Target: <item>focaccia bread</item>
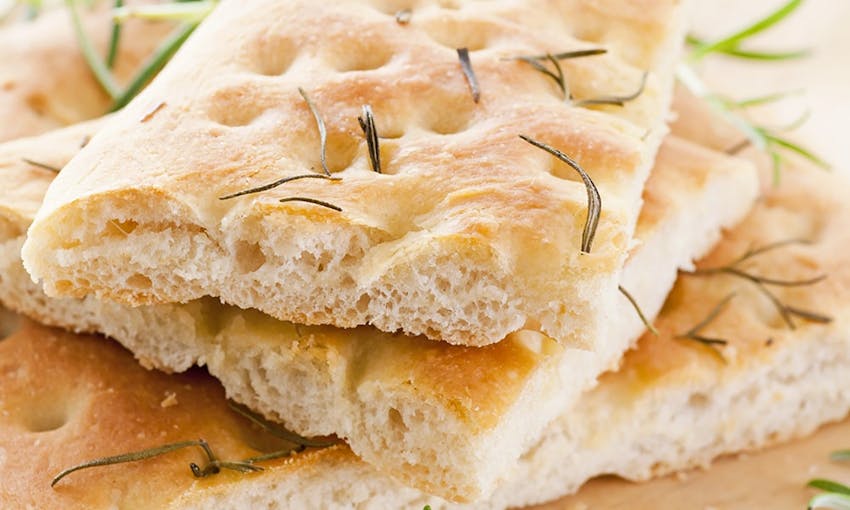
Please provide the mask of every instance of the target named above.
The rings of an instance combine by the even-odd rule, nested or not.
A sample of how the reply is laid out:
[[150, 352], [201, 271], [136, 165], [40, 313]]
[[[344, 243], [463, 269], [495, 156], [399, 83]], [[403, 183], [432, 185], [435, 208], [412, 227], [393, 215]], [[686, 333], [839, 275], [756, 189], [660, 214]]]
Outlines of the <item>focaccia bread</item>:
[[[5, 25], [0, 28], [0, 135], [0, 141], [37, 134], [104, 115], [109, 111], [111, 100], [94, 77], [81, 53], [68, 12], [64, 7], [45, 8], [34, 19]], [[124, 24], [113, 72], [118, 83], [125, 85], [173, 26], [169, 23], [156, 23], [131, 20]], [[113, 2], [97, 1], [92, 8], [77, 6], [87, 32], [99, 53], [105, 54], [111, 31], [110, 12]]]
[[[578, 2], [564, 0], [419, 2], [406, 5], [370, 0], [328, 2], [254, 0], [222, 2], [154, 83], [72, 162], [52, 187], [24, 250], [27, 267], [54, 297], [94, 295], [132, 305], [193, 301], [206, 296], [292, 322], [352, 327], [367, 325], [464, 345], [488, 345], [522, 329], [542, 333], [567, 345], [594, 349], [616, 309], [617, 287], [639, 213], [641, 192], [662, 137], [672, 89], [672, 72], [684, 30], [681, 2], [674, 0], [645, 1], [637, 8], [624, 1]], [[522, 139], [520, 134], [550, 145], [574, 158], [596, 184], [602, 199], [601, 218], [591, 243], [583, 244], [589, 193], [575, 170]], [[304, 178], [265, 191], [226, 200], [220, 198], [286, 177], [324, 173], [318, 115], [327, 129], [327, 172], [338, 179]], [[548, 55], [598, 48], [606, 54], [560, 60], [563, 81]], [[583, 104], [610, 96], [629, 96], [621, 106]], [[467, 48], [475, 80], [466, 76], [457, 51]], [[378, 136], [364, 136], [366, 113], [370, 106]], [[127, 235], [113, 236], [113, 221], [125, 226]], [[395, 14], [410, 6], [409, 20]]]
[[[479, 349], [384, 333], [367, 326], [349, 330], [284, 323], [256, 311], [241, 310], [207, 298], [182, 305], [154, 305], [130, 307], [90, 297], [83, 300], [47, 298], [22, 269], [19, 251], [35, 206], [17, 207], [21, 197], [14, 193], [4, 194], [0, 185], [0, 203], [10, 211], [21, 209], [13, 232], [0, 243], [0, 298], [7, 306], [50, 324], [81, 331], [101, 331], [121, 341], [147, 366], [180, 372], [195, 364], [205, 364], [224, 384], [230, 396], [306, 435], [334, 433], [347, 439], [357, 455], [404, 482], [453, 499], [472, 499], [486, 494], [553, 417], [565, 411], [602, 371], [611, 368], [645, 328], [631, 304], [621, 295], [606, 348], [595, 352], [566, 347], [531, 331], [517, 332], [501, 343]], [[645, 204], [637, 227], [638, 246], [632, 253], [621, 282], [650, 319], [658, 312], [675, 278], [677, 268], [690, 267], [692, 259], [707, 251], [719, 236], [720, 227], [731, 225], [746, 213], [757, 191], [755, 167], [671, 137], [664, 143], [644, 193]], [[53, 175], [45, 171], [25, 168], [21, 155], [44, 151], [41, 157], [57, 164], [77, 153], [81, 131], [95, 132], [92, 124], [0, 146], [0, 179], [25, 176], [43, 191]], [[115, 221], [107, 235], [126, 236], [128, 225]]]
[[[264, 472], [244, 475], [229, 472], [194, 481], [186, 463], [202, 459], [195, 452], [74, 473], [50, 491], [49, 480], [62, 469], [87, 460], [199, 437], [207, 439], [223, 459], [236, 460], [255, 453], [248, 445], [252, 438], [220, 402], [222, 391], [198, 372], [179, 377], [141, 370], [129, 356], [103, 341], [46, 330], [23, 320], [24, 328], [0, 343], [0, 358], [15, 368], [0, 371], [0, 444], [7, 451], [27, 451], [27, 455], [9, 455], [1, 465], [3, 498], [20, 506], [104, 508], [118, 506], [165, 508], [423, 508], [502, 508], [536, 503], [571, 492], [590, 477], [611, 472], [637, 481], [672, 470], [705, 464], [719, 454], [760, 447], [811, 432], [819, 424], [843, 417], [850, 408], [850, 272], [846, 263], [846, 247], [850, 241], [850, 209], [843, 195], [848, 182], [833, 175], [789, 168], [779, 188], [771, 188], [752, 214], [728, 235], [698, 267], [704, 269], [726, 265], [750, 249], [798, 236], [812, 243], [788, 245], [752, 259], [745, 270], [775, 279], [806, 279], [826, 273], [827, 279], [812, 285], [772, 290], [784, 303], [832, 318], [826, 325], [799, 321], [791, 332], [761, 294], [748, 290], [749, 282], [729, 276], [682, 276], [657, 322], [661, 336], [645, 335], [617, 373], [609, 374], [569, 412], [548, 427], [542, 439], [525, 453], [508, 479], [490, 500], [467, 506], [450, 504], [398, 484], [358, 459], [343, 444], [295, 456], [287, 462], [263, 464]], [[697, 342], [675, 338], [701, 321], [728, 293], [736, 292], [734, 301], [703, 333], [729, 340], [721, 350], [726, 363]], [[55, 418], [31, 420], [31, 409]], [[14, 329], [3, 319], [4, 330]]]

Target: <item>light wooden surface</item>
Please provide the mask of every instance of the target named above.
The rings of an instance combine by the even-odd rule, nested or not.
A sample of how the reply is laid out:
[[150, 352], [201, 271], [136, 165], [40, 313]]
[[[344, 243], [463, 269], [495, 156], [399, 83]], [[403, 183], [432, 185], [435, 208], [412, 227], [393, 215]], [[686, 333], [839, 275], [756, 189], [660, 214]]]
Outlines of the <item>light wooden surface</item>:
[[[781, 63], [762, 63], [712, 57], [701, 66], [701, 72], [713, 89], [740, 99], [782, 91], [801, 90], [798, 95], [772, 106], [771, 117], [790, 122], [808, 108], [812, 111], [809, 121], [789, 137], [804, 144], [833, 165], [833, 171], [850, 174], [850, 0], [807, 0], [797, 13], [766, 35], [753, 40], [752, 47], [772, 50], [812, 48], [812, 56], [806, 60]], [[576, 495], [542, 506], [538, 510], [654, 509], [736, 510], [741, 509], [802, 510], [817, 491], [804, 487], [812, 477], [826, 477], [850, 483], [850, 464], [831, 463], [827, 457], [832, 450], [850, 447], [850, 424], [849, 420], [823, 427], [814, 436], [757, 452], [720, 458], [709, 469], [692, 471], [639, 484], [611, 477], [593, 480]], [[699, 0], [695, 9], [694, 32], [702, 36], [722, 35], [755, 19], [779, 5], [786, 0]]]

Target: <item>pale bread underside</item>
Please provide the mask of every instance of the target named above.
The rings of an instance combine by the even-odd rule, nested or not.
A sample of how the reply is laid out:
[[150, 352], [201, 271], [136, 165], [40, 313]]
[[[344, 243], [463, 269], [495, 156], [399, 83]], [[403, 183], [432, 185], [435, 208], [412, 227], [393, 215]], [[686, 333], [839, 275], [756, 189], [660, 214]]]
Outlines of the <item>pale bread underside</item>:
[[[570, 345], [590, 347], [607, 336], [604, 325], [617, 300], [616, 288], [640, 207], [640, 194], [662, 136], [672, 87], [672, 71], [684, 27], [679, 2], [657, 0], [635, 9], [618, 0], [599, 2], [458, 2], [457, 9], [419, 1], [408, 25], [396, 23], [394, 9], [378, 1], [313, 2], [257, 0], [250, 4], [226, 1], [205, 22], [159, 78], [71, 163], [50, 191], [24, 252], [28, 267], [52, 295], [94, 295], [135, 305], [187, 301], [206, 296], [303, 324], [372, 325], [389, 332], [399, 330], [457, 344], [485, 345], [524, 328], [541, 332]], [[570, 91], [577, 100], [636, 91], [644, 71], [650, 71], [644, 92], [622, 107], [581, 108], [564, 99], [553, 80], [513, 57], [597, 46], [610, 50], [606, 55], [562, 61]], [[590, 254], [579, 253], [587, 192], [573, 170], [517, 137], [522, 133], [555, 146], [574, 157], [594, 179], [602, 195], [604, 212]], [[342, 181], [300, 180], [261, 194], [221, 202], [218, 197], [291, 175], [321, 171], [317, 126], [297, 87], [310, 95], [327, 126], [329, 166]], [[365, 140], [356, 120], [364, 104], [371, 104], [381, 138], [383, 175], [370, 171]], [[474, 103], [454, 50], [468, 46], [481, 91], [481, 103]], [[291, 196], [305, 196], [338, 205], [342, 213], [311, 204], [276, 201]], [[114, 237], [113, 221], [123, 225], [128, 235]]]
[[[221, 379], [231, 396], [305, 434], [336, 434], [346, 438], [360, 456], [405, 482], [451, 498], [471, 498], [486, 494], [549, 421], [568, 407], [602, 370], [610, 369], [643, 328], [630, 304], [621, 296], [607, 348], [595, 353], [560, 346], [532, 332], [517, 333], [501, 343], [483, 348], [467, 348], [383, 333], [366, 327], [350, 330], [285, 324], [255, 311], [243, 311], [206, 299], [183, 305], [156, 305], [128, 308], [109, 301], [46, 298], [24, 273], [19, 256], [23, 236], [9, 236], [0, 250], [0, 273], [4, 277], [0, 298], [9, 306], [48, 323], [82, 331], [101, 331], [121, 341], [146, 365], [180, 372], [195, 363], [207, 365], [213, 375]], [[634, 250], [622, 281], [650, 318], [657, 313], [675, 277], [676, 267], [688, 267], [692, 258], [708, 250], [718, 236], [720, 227], [731, 225], [747, 211], [756, 191], [755, 169], [748, 165], [672, 138], [663, 147], [645, 193], [645, 203], [637, 229], [640, 245]], [[89, 125], [7, 145], [0, 150], [1, 177], [19, 175], [20, 151], [38, 143], [67, 158], [77, 150], [74, 142]], [[42, 173], [30, 177], [44, 188], [51, 175]], [[122, 224], [115, 222], [110, 235], [124, 236]], [[0, 204], [17, 198], [0, 196]]]

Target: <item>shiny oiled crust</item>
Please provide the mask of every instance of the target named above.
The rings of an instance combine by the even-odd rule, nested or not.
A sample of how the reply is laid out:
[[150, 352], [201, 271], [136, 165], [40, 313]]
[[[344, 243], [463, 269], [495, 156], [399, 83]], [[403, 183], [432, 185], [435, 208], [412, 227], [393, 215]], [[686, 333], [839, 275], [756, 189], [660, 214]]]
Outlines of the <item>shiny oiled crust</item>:
[[[96, 295], [134, 305], [186, 301], [209, 295], [289, 321], [350, 327], [368, 323], [388, 332], [398, 330], [456, 344], [483, 345], [499, 341], [510, 333], [527, 327], [573, 345], [592, 346], [602, 332], [602, 318], [609, 311], [640, 207], [640, 194], [663, 131], [682, 24], [678, 2], [661, 0], [612, 16], [624, 2], [596, 2], [597, 7], [566, 1], [415, 3], [408, 25], [395, 21], [396, 6], [376, 1], [317, 2], [256, 0], [250, 3], [225, 1], [189, 41], [165, 72], [68, 166], [49, 193], [24, 254], [30, 269], [52, 295]], [[562, 61], [567, 83], [575, 100], [634, 92], [648, 70], [645, 91], [622, 107], [578, 108], [564, 98], [552, 79], [511, 57], [597, 47], [609, 49], [606, 55]], [[586, 189], [572, 169], [518, 138], [521, 133], [554, 146], [574, 157], [599, 185], [604, 210], [590, 255], [579, 251], [586, 210]], [[221, 202], [218, 197], [290, 176], [321, 171], [317, 125], [298, 88], [307, 92], [328, 128], [328, 166], [341, 181], [301, 180], [258, 194]], [[373, 109], [380, 140], [383, 175], [370, 170], [366, 144], [357, 119], [366, 103]], [[455, 49], [468, 46], [482, 94], [474, 104]], [[103, 237], [111, 219], [133, 225], [126, 238]], [[312, 204], [277, 200], [297, 196], [323, 200], [343, 209], [339, 212]]]
[[[111, 100], [95, 79], [80, 52], [69, 14], [65, 8], [44, 7], [35, 19], [19, 21], [0, 27], [0, 138], [0, 142], [32, 135], [105, 115], [110, 108]], [[144, 22], [131, 20], [125, 23], [113, 72], [118, 84], [125, 84], [171, 28], [171, 24]], [[113, 2], [100, 0], [91, 8], [78, 6], [87, 33], [100, 53], [105, 53], [111, 29], [109, 12]], [[153, 3], [136, 1], [128, 4]]]

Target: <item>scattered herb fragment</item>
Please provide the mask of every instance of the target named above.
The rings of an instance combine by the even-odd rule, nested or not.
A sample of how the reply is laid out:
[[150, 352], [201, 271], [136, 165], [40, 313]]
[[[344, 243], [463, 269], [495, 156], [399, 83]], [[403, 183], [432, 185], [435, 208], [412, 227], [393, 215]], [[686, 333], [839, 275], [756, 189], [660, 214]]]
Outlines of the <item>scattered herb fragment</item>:
[[717, 346], [725, 346], [729, 342], [725, 339], [705, 336], [700, 332], [706, 327], [712, 323], [725, 309], [734, 297], [734, 293], [728, 295], [723, 299], [709, 312], [705, 318], [686, 332], [677, 336], [676, 339], [696, 341], [711, 350], [723, 363], [727, 362], [725, 357]]
[[370, 161], [371, 169], [377, 173], [382, 173], [380, 155], [379, 141], [378, 134], [371, 106], [367, 104], [362, 107], [362, 116], [358, 116], [358, 122], [365, 135]]
[[621, 285], [618, 288], [620, 292], [630, 303], [647, 329], [656, 336], [660, 335], [658, 331], [654, 326], [647, 318], [638, 304], [635, 298]]
[[299, 86], [298, 90], [311, 112], [316, 122], [320, 138], [320, 157], [321, 165], [325, 175], [330, 176], [331, 173], [328, 167], [326, 159], [327, 133], [324, 122], [315, 105], [303, 89]]
[[330, 177], [323, 174], [312, 173], [308, 174], [303, 174], [285, 177], [264, 185], [230, 194], [225, 196], [219, 197], [219, 200], [227, 200], [241, 196], [270, 190], [288, 182], [305, 179], [320, 179], [332, 181], [339, 181], [342, 179], [335, 177]]
[[160, 110], [166, 106], [166, 104], [163, 100], [162, 102], [160, 102], [153, 108], [149, 111], [140, 119], [140, 123], [144, 123], [148, 121], [154, 117]]
[[645, 88], [648, 76], [648, 72], [643, 72], [641, 80], [638, 89], [634, 92], [630, 94], [618, 96], [605, 96], [582, 100], [574, 102], [575, 106], [608, 105], [623, 106], [628, 102], [637, 99], [643, 92]]
[[36, 161], [26, 158], [22, 158], [22, 161], [30, 165], [57, 173], [61, 172], [61, 167], [59, 167]]
[[802, 309], [783, 303], [769, 288], [770, 286], [787, 287], [796, 287], [814, 285], [824, 280], [828, 276], [824, 274], [805, 279], [791, 280], [778, 279], [755, 274], [740, 267], [744, 263], [759, 255], [793, 244], [808, 244], [806, 240], [792, 239], [772, 243], [756, 248], [752, 248], [730, 263], [723, 266], [687, 271], [682, 273], [699, 276], [709, 276], [719, 274], [725, 274], [745, 280], [755, 285], [758, 291], [768, 298], [790, 329], [796, 329], [794, 317], [817, 323], [828, 323], [833, 320], [826, 315]]
[[518, 135], [521, 139], [551, 154], [574, 169], [580, 176], [586, 188], [587, 194], [587, 216], [582, 235], [581, 244], [581, 252], [586, 253], [590, 253], [593, 240], [595, 236], [601, 214], [602, 206], [601, 197], [596, 186], [590, 177], [578, 163], [566, 154], [544, 143], [535, 140], [525, 135]]
[[480, 98], [480, 91], [478, 82], [471, 63], [468, 48], [458, 48], [457, 51], [463, 73], [468, 83], [474, 103], [478, 103]]

